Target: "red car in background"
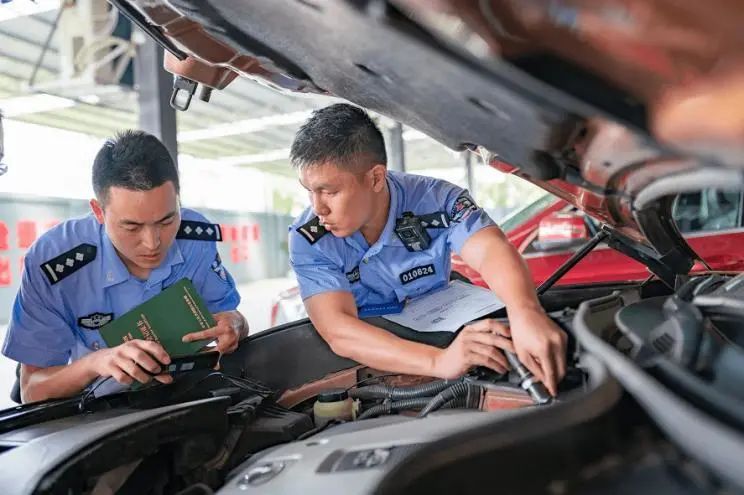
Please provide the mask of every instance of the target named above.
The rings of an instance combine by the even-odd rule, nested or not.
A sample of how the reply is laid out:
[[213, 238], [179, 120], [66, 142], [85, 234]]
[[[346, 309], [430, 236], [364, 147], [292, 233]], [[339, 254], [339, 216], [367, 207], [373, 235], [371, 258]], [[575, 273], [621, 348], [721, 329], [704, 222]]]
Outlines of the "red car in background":
[[[545, 281], [563, 263], [596, 233], [599, 226], [594, 220], [565, 201], [547, 193], [528, 205], [514, 212], [498, 223], [508, 238], [527, 262], [536, 286]], [[739, 192], [723, 192], [709, 189], [699, 192], [679, 195], [676, 199], [672, 211], [677, 226], [693, 249], [708, 266], [698, 261], [693, 269], [694, 274], [712, 269], [718, 271], [744, 271], [744, 263], [737, 254], [744, 243], [744, 227], [742, 213], [744, 209], [744, 196]], [[642, 280], [650, 276], [646, 266], [601, 243], [558, 281], [557, 285], [567, 286], [582, 284], [635, 281]], [[271, 308], [271, 326], [307, 317], [297, 286], [280, 293]], [[457, 255], [452, 254], [453, 278], [465, 278], [477, 285], [486, 286], [479, 273], [471, 268]]]
[[[577, 250], [595, 234], [599, 226], [587, 215], [552, 195], [547, 194], [536, 201], [508, 217], [500, 224], [512, 244], [516, 247], [527, 263], [536, 286], [544, 281]], [[699, 192], [679, 195], [676, 199], [672, 211], [677, 226], [691, 247], [705, 263], [698, 261], [693, 269], [694, 274], [712, 269], [718, 271], [744, 271], [744, 264], [737, 255], [744, 240], [744, 226], [742, 222], [742, 194], [738, 192], [724, 192], [713, 190], [706, 190]], [[644, 265], [601, 243], [558, 281], [557, 285], [570, 285], [644, 280], [649, 276], [649, 271]], [[459, 256], [453, 255], [452, 262], [453, 270], [478, 285], [486, 286], [479, 274], [464, 263]]]

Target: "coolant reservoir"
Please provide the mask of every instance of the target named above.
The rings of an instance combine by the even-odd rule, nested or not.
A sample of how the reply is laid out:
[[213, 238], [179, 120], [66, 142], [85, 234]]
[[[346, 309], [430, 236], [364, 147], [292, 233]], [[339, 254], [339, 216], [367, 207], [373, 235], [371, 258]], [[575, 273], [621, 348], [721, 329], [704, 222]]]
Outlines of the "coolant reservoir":
[[348, 395], [347, 390], [339, 388], [340, 389], [331, 389], [321, 392], [318, 396], [313, 408], [314, 419], [316, 427], [322, 427], [332, 419], [348, 421], [352, 420], [354, 415], [354, 405], [353, 401]]

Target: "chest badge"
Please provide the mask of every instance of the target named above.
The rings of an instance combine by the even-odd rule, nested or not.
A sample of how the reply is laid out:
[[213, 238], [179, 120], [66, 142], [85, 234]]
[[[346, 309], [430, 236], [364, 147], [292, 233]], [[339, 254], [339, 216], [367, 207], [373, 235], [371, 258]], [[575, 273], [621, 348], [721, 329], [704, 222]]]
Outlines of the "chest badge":
[[91, 330], [97, 330], [113, 320], [113, 313], [94, 313], [78, 318], [78, 325], [83, 328]]
[[351, 283], [359, 282], [361, 279], [359, 266], [357, 266], [351, 271], [346, 273], [347, 280]]
[[403, 285], [413, 282], [423, 277], [431, 276], [436, 274], [435, 268], [433, 264], [427, 264], [429, 265], [424, 265], [413, 268], [404, 272], [399, 275], [400, 280]]

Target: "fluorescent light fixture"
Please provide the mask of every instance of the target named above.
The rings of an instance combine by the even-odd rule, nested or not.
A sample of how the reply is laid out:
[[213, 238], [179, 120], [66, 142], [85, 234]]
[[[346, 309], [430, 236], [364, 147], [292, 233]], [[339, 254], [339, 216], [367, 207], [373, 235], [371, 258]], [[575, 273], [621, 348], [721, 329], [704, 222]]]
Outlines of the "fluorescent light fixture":
[[69, 108], [77, 105], [74, 100], [47, 94], [40, 93], [31, 95], [14, 97], [5, 99], [0, 99], [0, 111], [7, 117], [15, 117], [29, 114], [38, 113]]
[[100, 96], [96, 94], [88, 94], [79, 97], [79, 100], [85, 103], [93, 105], [98, 105], [102, 101]]
[[[227, 137], [258, 132], [275, 127], [287, 126], [299, 124], [305, 122], [312, 114], [312, 110], [307, 110], [281, 114], [277, 114], [234, 122], [216, 125], [208, 128], [178, 132], [178, 141], [183, 143], [211, 139]], [[414, 129], [408, 129], [403, 134], [403, 140], [410, 141], [428, 139], [428, 136], [421, 132]]]
[[[230, 156], [221, 158], [215, 160], [218, 165], [246, 165], [278, 161], [288, 160], [290, 151], [288, 147], [281, 149], [277, 149], [255, 154]], [[428, 136], [418, 131], [411, 129], [403, 133], [403, 139], [406, 141], [412, 141], [424, 139], [428, 139]]]
[[289, 147], [284, 149], [278, 149], [256, 154], [231, 156], [218, 159], [215, 161], [220, 165], [246, 165], [277, 161], [288, 160], [290, 151]]
[[283, 114], [277, 114], [234, 122], [214, 126], [206, 128], [180, 132], [178, 134], [178, 141], [183, 143], [209, 139], [213, 139], [257, 132], [270, 128], [298, 124], [303, 122], [310, 117], [311, 111], [307, 110]]
[[0, 22], [50, 11], [57, 10], [60, 6], [60, 0], [12, 0], [8, 3], [0, 3]]

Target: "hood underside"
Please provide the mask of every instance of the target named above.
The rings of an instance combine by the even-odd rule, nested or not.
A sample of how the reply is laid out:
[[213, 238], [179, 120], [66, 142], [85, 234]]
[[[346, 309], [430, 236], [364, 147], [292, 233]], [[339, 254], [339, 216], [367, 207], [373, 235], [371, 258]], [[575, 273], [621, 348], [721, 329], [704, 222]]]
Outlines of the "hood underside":
[[656, 260], [667, 274], [687, 273], [695, 256], [671, 221], [669, 196], [706, 187], [740, 188], [744, 123], [744, 60], [741, 49], [743, 12], [736, 0], [706, 2], [662, 0], [399, 0], [395, 1], [239, 0], [113, 0], [114, 4], [167, 49], [166, 68], [175, 74], [219, 90], [240, 74], [284, 90], [321, 93], [341, 97], [419, 130], [453, 149], [471, 149], [503, 172], [514, 173], [571, 202], [610, 227], [625, 247], [652, 268]]

